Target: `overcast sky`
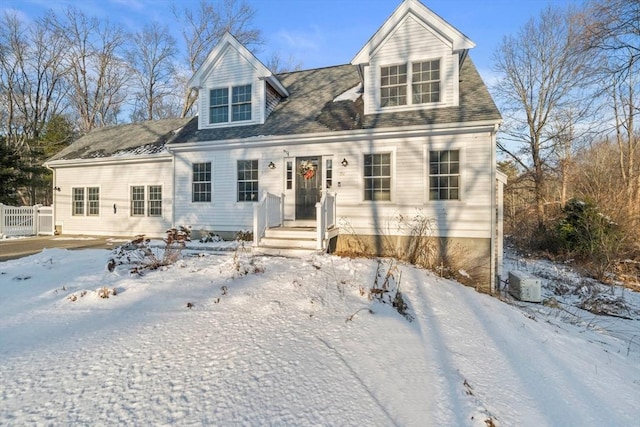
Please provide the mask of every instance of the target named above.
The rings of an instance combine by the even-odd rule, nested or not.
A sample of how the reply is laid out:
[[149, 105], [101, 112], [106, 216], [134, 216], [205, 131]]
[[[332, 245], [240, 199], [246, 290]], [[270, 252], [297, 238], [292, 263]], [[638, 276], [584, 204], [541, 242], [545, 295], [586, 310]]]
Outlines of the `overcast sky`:
[[[258, 55], [265, 63], [273, 52], [277, 52], [284, 61], [291, 56], [306, 69], [348, 63], [395, 9], [401, 0], [247, 0], [256, 12], [254, 26], [261, 30], [265, 43]], [[572, 0], [422, 0], [424, 4], [476, 43], [470, 54], [488, 84], [492, 80], [491, 65], [493, 52], [506, 34], [515, 34], [524, 23], [550, 4], [563, 5]], [[175, 19], [170, 11], [171, 4], [183, 5], [196, 4], [197, 0], [0, 0], [0, 10], [15, 9], [27, 20], [43, 16], [50, 8], [59, 13], [69, 6], [76, 6], [89, 15], [118, 22], [124, 25], [127, 30], [135, 31], [148, 21], [153, 20], [175, 26]], [[176, 28], [175, 37], [180, 37]]]

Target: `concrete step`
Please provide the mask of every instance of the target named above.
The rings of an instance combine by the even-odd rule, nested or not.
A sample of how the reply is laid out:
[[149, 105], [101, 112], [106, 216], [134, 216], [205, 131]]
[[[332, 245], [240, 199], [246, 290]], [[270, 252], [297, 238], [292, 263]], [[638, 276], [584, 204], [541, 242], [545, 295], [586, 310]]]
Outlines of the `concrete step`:
[[274, 228], [270, 228], [265, 231], [265, 237], [269, 238], [292, 239], [314, 239], [316, 236], [316, 229], [311, 227], [278, 227]]
[[284, 248], [264, 246], [254, 248], [253, 252], [257, 254], [275, 256], [291, 257], [300, 258], [304, 258], [319, 252], [315, 250], [299, 248]]
[[278, 248], [292, 248], [299, 249], [297, 248], [308, 249], [316, 249], [316, 240], [309, 238], [298, 238], [294, 239], [290, 238], [268, 237], [263, 237], [260, 242], [260, 247], [264, 246]]

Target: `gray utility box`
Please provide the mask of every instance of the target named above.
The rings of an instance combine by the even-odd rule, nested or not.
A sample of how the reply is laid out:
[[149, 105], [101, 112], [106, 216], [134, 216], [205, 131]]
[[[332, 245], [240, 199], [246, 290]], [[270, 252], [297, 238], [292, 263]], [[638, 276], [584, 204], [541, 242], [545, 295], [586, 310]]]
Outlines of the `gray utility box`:
[[522, 301], [538, 303], [542, 301], [541, 296], [541, 283], [540, 279], [525, 272], [519, 271], [511, 271], [509, 274], [509, 293], [514, 297]]

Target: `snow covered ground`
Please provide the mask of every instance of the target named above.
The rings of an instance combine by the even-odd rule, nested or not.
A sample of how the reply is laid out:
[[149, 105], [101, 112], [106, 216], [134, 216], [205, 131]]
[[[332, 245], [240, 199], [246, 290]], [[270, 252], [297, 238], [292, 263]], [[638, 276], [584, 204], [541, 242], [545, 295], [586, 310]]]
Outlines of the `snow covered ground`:
[[[640, 415], [640, 298], [628, 290], [624, 295], [630, 318], [593, 315], [572, 305], [573, 293], [556, 292], [553, 278], [545, 281], [545, 298], [558, 297], [554, 307], [491, 297], [422, 270], [385, 260], [349, 259], [319, 254], [305, 259], [255, 256], [243, 251], [187, 253], [174, 265], [138, 275], [119, 265], [112, 273], [105, 268], [110, 252], [99, 250], [70, 251], [55, 248], [26, 258], [0, 263], [0, 425], [250, 425], [435, 426], [503, 426], [637, 426]], [[379, 287], [385, 280], [400, 286], [411, 322], [388, 304], [368, 299], [375, 282]], [[540, 267], [512, 257], [509, 262], [530, 270], [553, 271], [554, 265]], [[104, 287], [110, 298], [98, 297]]]

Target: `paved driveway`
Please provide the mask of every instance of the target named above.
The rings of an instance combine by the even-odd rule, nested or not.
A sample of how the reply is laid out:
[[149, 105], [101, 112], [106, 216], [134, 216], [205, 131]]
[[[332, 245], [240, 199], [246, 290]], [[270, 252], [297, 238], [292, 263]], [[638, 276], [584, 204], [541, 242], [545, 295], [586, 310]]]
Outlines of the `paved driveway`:
[[62, 236], [33, 237], [12, 239], [0, 240], [0, 261], [15, 259], [38, 253], [47, 248], [84, 249], [92, 248], [99, 249], [111, 249], [131, 239], [123, 237], [121, 238], [98, 236]]

